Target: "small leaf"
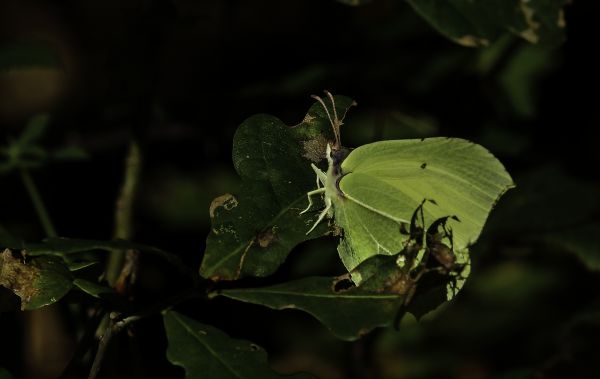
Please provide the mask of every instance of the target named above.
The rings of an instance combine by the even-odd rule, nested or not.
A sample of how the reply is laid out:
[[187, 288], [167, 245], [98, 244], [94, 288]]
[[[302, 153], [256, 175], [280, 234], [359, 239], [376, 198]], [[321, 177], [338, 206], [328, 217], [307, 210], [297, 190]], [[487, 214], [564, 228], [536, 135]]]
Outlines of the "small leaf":
[[321, 277], [312, 277], [273, 286], [260, 288], [222, 290], [221, 295], [237, 300], [266, 306], [273, 309], [299, 309], [311, 314], [327, 327], [337, 337], [344, 340], [355, 340], [376, 327], [391, 325], [405, 297], [380, 290], [366, 289], [370, 286], [354, 287], [349, 279]]
[[184, 368], [186, 372], [186, 379], [217, 378], [227, 379], [258, 378], [310, 378], [305, 374], [290, 376], [277, 375], [268, 365], [266, 353], [258, 346], [246, 341], [233, 339], [214, 327], [201, 323], [173, 311], [166, 311], [163, 316], [168, 342], [167, 357], [170, 362]]
[[[242, 179], [243, 185], [239, 193], [222, 195], [213, 200], [210, 209], [212, 227], [207, 239], [205, 255], [200, 270], [202, 276], [215, 280], [232, 280], [247, 276], [264, 276], [272, 274], [281, 264], [294, 246], [301, 242], [322, 236], [329, 230], [324, 223], [307, 237], [307, 232], [318, 216], [317, 212], [300, 213], [308, 203], [306, 193], [314, 188], [315, 175], [309, 164], [320, 162], [325, 155], [325, 147], [331, 132], [329, 121], [321, 105], [316, 102], [309, 110], [302, 123], [293, 127], [286, 126], [277, 118], [266, 115], [256, 115], [243, 122], [235, 133], [233, 145], [233, 160], [236, 170]], [[352, 104], [350, 99], [339, 96], [335, 98], [338, 114], [343, 115]]]
[[531, 43], [549, 46], [556, 46], [563, 42], [565, 23], [562, 9], [566, 2], [565, 0], [495, 0], [481, 1], [459, 0], [408, 0], [409, 4], [429, 23], [441, 33], [459, 44], [472, 47], [487, 46], [505, 32], [510, 32]]
[[112, 288], [97, 283], [82, 279], [74, 279], [73, 284], [84, 292], [96, 298], [100, 298], [104, 295], [115, 294]]
[[171, 253], [154, 247], [123, 240], [102, 241], [98, 240], [72, 239], [58, 237], [60, 238], [49, 238], [40, 243], [33, 244], [29, 243], [24, 246], [6, 246], [15, 249], [24, 248], [27, 255], [31, 256], [48, 255], [54, 255], [65, 258], [69, 263], [69, 259], [66, 255], [96, 250], [107, 251], [107, 252], [116, 251], [136, 250], [158, 256], [165, 260], [182, 272], [190, 273], [190, 271], [177, 255]]
[[18, 140], [18, 144], [22, 146], [26, 146], [36, 142], [42, 137], [47, 127], [49, 120], [49, 116], [46, 114], [41, 114], [35, 116], [31, 118]]
[[12, 252], [7, 249], [0, 256], [0, 285], [4, 286], [12, 291], [21, 298], [21, 306], [22, 310], [27, 310], [36, 309], [56, 302], [69, 292], [72, 287], [72, 277], [69, 271], [60, 258], [49, 256], [35, 257], [25, 264], [18, 258], [13, 257]]

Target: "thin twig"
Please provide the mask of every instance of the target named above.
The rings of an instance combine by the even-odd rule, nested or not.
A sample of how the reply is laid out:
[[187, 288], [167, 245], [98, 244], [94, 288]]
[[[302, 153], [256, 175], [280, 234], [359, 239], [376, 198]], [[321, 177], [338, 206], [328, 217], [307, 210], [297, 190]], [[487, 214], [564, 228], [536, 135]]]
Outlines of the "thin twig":
[[56, 237], [57, 235], [56, 231], [53, 225], [49, 216], [46, 208], [34, 182], [30, 174], [25, 168], [21, 168], [20, 170], [21, 177], [25, 187], [29, 195], [34, 207], [40, 221], [47, 237]]
[[108, 346], [114, 334], [114, 321], [111, 319], [100, 340], [96, 354], [89, 374], [88, 379], [95, 379], [99, 372]]
[[[132, 222], [134, 201], [140, 175], [141, 167], [141, 151], [138, 144], [132, 140], [125, 162], [125, 168], [124, 179], [119, 196], [116, 203], [115, 214], [115, 225], [114, 238], [117, 239], [131, 240], [133, 232]], [[113, 251], [109, 256], [106, 271], [106, 279], [113, 287], [116, 283], [122, 270], [126, 256], [122, 251]], [[132, 268], [135, 270], [137, 265]]]
[[140, 320], [157, 314], [165, 310], [169, 309], [182, 302], [187, 300], [201, 297], [206, 299], [206, 295], [193, 290], [187, 290], [164, 301], [156, 304], [139, 312], [119, 320], [119, 315], [115, 313], [110, 315], [108, 325], [105, 329], [101, 337], [95, 357], [89, 374], [88, 379], [95, 379], [99, 372], [106, 352], [112, 338], [134, 323]]

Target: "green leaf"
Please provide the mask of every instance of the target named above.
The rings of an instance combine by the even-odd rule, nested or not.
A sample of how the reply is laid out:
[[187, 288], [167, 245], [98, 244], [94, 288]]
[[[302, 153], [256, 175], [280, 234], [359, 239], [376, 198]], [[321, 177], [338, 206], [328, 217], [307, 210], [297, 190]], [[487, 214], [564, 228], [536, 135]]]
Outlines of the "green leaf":
[[106, 252], [117, 251], [136, 250], [156, 255], [167, 261], [181, 271], [187, 273], [191, 272], [175, 254], [154, 247], [123, 240], [102, 241], [98, 240], [73, 239], [63, 238], [49, 238], [40, 243], [33, 244], [29, 243], [24, 246], [6, 246], [15, 249], [25, 248], [27, 254], [31, 256], [46, 255], [54, 255], [65, 258], [66, 261], [70, 261], [67, 255], [95, 250], [108, 251]]
[[73, 284], [84, 292], [96, 298], [100, 298], [104, 295], [115, 294], [112, 288], [90, 281], [82, 279], [74, 279]]
[[12, 291], [21, 298], [21, 306], [22, 310], [27, 310], [36, 309], [56, 302], [69, 292], [73, 285], [72, 281], [73, 279], [69, 271], [60, 258], [56, 257], [48, 256], [35, 257], [24, 264], [19, 258], [15, 258], [10, 250], [6, 249], [0, 256], [0, 285], [4, 286]]
[[464, 46], [487, 46], [505, 32], [513, 33], [531, 43], [549, 46], [558, 46], [564, 39], [564, 31], [565, 23], [562, 9], [566, 2], [565, 0], [423, 0], [408, 0], [408, 2], [424, 19], [445, 36]]
[[19, 145], [24, 146], [30, 145], [36, 142], [43, 136], [45, 131], [46, 131], [49, 120], [49, 116], [46, 114], [40, 114], [32, 117], [26, 126], [24, 130], [20, 136], [18, 142]]
[[[237, 194], [225, 194], [214, 199], [210, 207], [212, 227], [207, 239], [205, 255], [200, 270], [202, 276], [215, 280], [233, 280], [245, 276], [265, 276], [274, 272], [286, 258], [292, 248], [303, 241], [324, 235], [329, 229], [324, 225], [310, 235], [305, 234], [317, 217], [317, 213], [299, 214], [307, 204], [306, 194], [314, 185], [314, 175], [309, 163], [318, 163], [325, 155], [325, 149], [328, 138], [331, 134], [331, 127], [321, 105], [315, 103], [309, 110], [302, 123], [293, 127], [287, 126], [277, 118], [265, 115], [252, 116], [241, 124], [234, 137], [233, 148], [233, 160], [236, 170], [242, 179], [242, 188]], [[353, 102], [349, 98], [337, 97], [336, 102], [339, 114], [344, 114]]]
[[30, 43], [15, 43], [13, 44], [0, 46], [0, 71], [13, 69], [30, 68], [56, 68], [60, 66], [60, 62], [55, 52], [46, 46]]
[[9, 371], [5, 369], [0, 367], [0, 379], [14, 379], [14, 377]]
[[[173, 311], [166, 311], [163, 316], [168, 342], [167, 357], [170, 362], [184, 368], [186, 372], [186, 379], [217, 378], [227, 379], [232, 378], [266, 378], [278, 378], [289, 377], [276, 374], [268, 365], [266, 353], [258, 346], [246, 341], [233, 339], [214, 327], [201, 323]], [[309, 378], [309, 375], [300, 375], [288, 376], [292, 378]]]
[[[220, 295], [237, 300], [266, 306], [273, 309], [298, 309], [310, 313], [328, 328], [336, 337], [346, 340], [354, 340], [375, 328], [391, 325], [405, 297], [399, 295], [372, 288], [368, 285], [354, 287], [348, 278], [311, 277], [278, 285], [260, 288], [240, 289], [230, 289], [221, 291]], [[345, 284], [351, 287], [345, 289]]]
[[600, 235], [600, 224], [596, 223], [561, 231], [558, 233], [550, 233], [539, 237], [542, 241], [546, 242], [549, 246], [554, 248], [558, 247], [575, 255], [589, 270], [600, 271], [600, 242], [597, 237]]
[[534, 46], [523, 46], [515, 53], [507, 64], [505, 69], [501, 72], [498, 79], [500, 85], [506, 94], [506, 98], [511, 104], [516, 114], [523, 117], [533, 117], [536, 113], [536, 100], [538, 93], [540, 79], [547, 75], [550, 70], [556, 66], [557, 61], [553, 52]]

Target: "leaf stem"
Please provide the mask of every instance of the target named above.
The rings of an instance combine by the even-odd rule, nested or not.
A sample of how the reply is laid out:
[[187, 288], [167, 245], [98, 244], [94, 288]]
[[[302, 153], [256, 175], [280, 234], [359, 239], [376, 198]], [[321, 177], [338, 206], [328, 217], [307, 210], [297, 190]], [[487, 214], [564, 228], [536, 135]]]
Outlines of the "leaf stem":
[[20, 168], [20, 172], [21, 178], [26, 189], [29, 195], [38, 216], [40, 223], [41, 223], [47, 237], [57, 237], [57, 234], [40, 194], [29, 172], [24, 168]]

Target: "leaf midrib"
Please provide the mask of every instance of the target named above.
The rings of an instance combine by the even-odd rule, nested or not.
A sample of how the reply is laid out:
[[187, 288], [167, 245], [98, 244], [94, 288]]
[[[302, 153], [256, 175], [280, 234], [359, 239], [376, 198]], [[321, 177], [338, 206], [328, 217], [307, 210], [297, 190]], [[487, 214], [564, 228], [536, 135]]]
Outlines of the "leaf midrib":
[[366, 299], [373, 300], [382, 300], [395, 299], [399, 297], [398, 295], [350, 295], [328, 294], [319, 294], [299, 292], [295, 292], [279, 290], [271, 290], [260, 289], [256, 290], [230, 290], [222, 291], [222, 295], [228, 296], [228, 294], [234, 294], [238, 293], [251, 292], [255, 294], [287, 295], [287, 296], [323, 298], [347, 299], [360, 300]]
[[174, 312], [170, 312], [171, 316], [190, 334], [205, 347], [206, 350], [212, 355], [227, 369], [238, 378], [243, 379], [245, 378], [224, 361], [217, 352], [210, 347], [202, 338], [200, 338], [198, 334], [192, 329]]
[[[229, 253], [224, 256], [219, 260], [205, 270], [205, 275], [209, 276], [213, 275], [216, 269], [229, 259], [248, 247], [248, 244], [254, 240], [254, 238], [246, 240], [236, 248]], [[285, 214], [290, 210], [291, 210], [296, 203], [304, 199], [305, 199], [305, 195], [301, 195], [292, 202], [287, 206], [281, 209], [281, 211], [274, 217], [264, 224], [267, 225], [273, 225]]]

